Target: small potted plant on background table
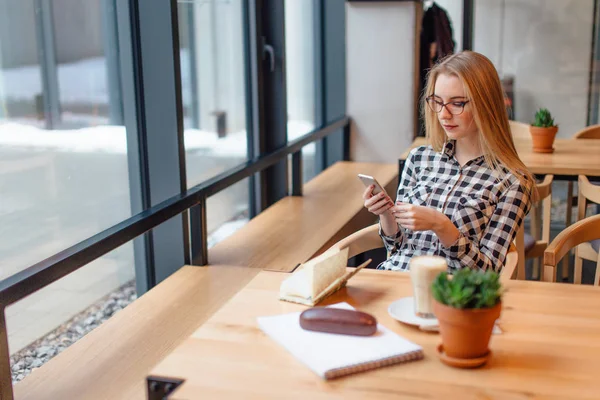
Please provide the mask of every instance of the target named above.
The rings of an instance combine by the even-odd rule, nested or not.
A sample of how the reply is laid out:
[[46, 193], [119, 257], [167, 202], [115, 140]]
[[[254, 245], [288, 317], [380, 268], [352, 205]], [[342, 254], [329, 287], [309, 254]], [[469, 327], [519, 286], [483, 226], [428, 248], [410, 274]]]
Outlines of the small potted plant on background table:
[[438, 320], [442, 343], [438, 347], [438, 352], [443, 362], [451, 366], [471, 368], [483, 365], [490, 358], [489, 342], [496, 321], [500, 316], [502, 304], [501, 300], [502, 289], [498, 274], [492, 270], [484, 272], [476, 269], [465, 268], [458, 271], [452, 276], [442, 273], [437, 276], [432, 285], [432, 293], [434, 298], [433, 311]]
[[530, 131], [533, 143], [533, 151], [539, 153], [551, 153], [554, 151], [553, 144], [558, 131], [558, 127], [555, 123], [553, 118], [549, 110], [541, 107], [536, 113], [534, 122], [530, 125]]

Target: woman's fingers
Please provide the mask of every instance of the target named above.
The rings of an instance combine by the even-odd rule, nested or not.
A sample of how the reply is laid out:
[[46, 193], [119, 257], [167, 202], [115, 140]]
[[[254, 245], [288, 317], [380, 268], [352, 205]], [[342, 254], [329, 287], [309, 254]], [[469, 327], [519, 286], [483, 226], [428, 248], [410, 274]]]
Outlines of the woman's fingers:
[[372, 192], [374, 188], [374, 185], [371, 185], [367, 187], [363, 193], [363, 199], [366, 200], [372, 197]]
[[415, 218], [415, 213], [411, 212], [397, 212], [393, 215], [395, 216], [397, 220], [401, 220], [406, 222], [411, 221], [413, 221]]
[[412, 211], [414, 210], [414, 206], [411, 204], [404, 203], [398, 202], [397, 204], [396, 202], [395, 208], [397, 212], [407, 212]]
[[392, 207], [393, 203], [390, 198], [386, 196], [382, 193], [380, 193], [376, 195], [366, 200], [365, 199], [364, 205], [366, 208], [370, 208], [374, 206], [376, 204], [382, 201], [389, 203]]
[[385, 212], [391, 208], [393, 206], [388, 201], [384, 200], [375, 205], [372, 209], [372, 212], [370, 209], [369, 211], [376, 215], [379, 215]]
[[381, 199], [370, 206], [368, 209], [369, 212], [374, 213], [382, 209], [385, 211], [390, 208], [392, 207], [392, 205], [388, 200], [384, 198], [385, 199]]
[[374, 202], [370, 205], [369, 209], [375, 211], [375, 210], [385, 206], [387, 210], [388, 209], [393, 207], [393, 203], [389, 200], [385, 198], [381, 198]]
[[405, 228], [409, 229], [414, 230], [418, 227], [418, 223], [415, 212], [395, 212], [394, 215], [396, 222]]

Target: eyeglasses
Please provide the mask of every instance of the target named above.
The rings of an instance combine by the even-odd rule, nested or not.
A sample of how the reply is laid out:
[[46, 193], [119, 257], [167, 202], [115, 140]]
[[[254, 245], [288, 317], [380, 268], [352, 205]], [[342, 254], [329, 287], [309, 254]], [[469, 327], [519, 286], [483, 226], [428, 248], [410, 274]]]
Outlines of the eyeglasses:
[[463, 113], [465, 105], [470, 102], [469, 100], [465, 101], [453, 101], [446, 103], [437, 100], [432, 96], [426, 97], [426, 101], [431, 110], [437, 113], [441, 112], [444, 106], [450, 114], [455, 115], [459, 115]]

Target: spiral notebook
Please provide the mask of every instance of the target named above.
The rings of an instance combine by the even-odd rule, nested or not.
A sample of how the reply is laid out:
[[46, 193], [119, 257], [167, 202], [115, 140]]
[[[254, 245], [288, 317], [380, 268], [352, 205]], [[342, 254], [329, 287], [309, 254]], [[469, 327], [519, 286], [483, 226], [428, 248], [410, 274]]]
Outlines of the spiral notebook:
[[[258, 322], [261, 329], [270, 337], [281, 345], [295, 357], [324, 379], [329, 379], [399, 363], [422, 359], [423, 355], [422, 347], [405, 339], [378, 323], [378, 331], [373, 336], [354, 336], [308, 331], [301, 328], [299, 322], [300, 312], [296, 312], [277, 316], [259, 317]], [[339, 303], [331, 306], [340, 308], [353, 309], [348, 303]]]

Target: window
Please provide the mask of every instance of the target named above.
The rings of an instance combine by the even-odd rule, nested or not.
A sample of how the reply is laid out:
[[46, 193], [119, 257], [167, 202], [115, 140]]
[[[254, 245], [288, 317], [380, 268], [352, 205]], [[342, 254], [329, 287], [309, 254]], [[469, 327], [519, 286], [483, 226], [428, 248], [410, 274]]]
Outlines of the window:
[[[174, 17], [173, 3], [159, 0], [80, 0], [24, 0], [0, 3], [0, 249], [0, 279], [4, 279], [126, 220], [131, 216], [179, 195], [182, 191], [248, 162], [249, 153], [275, 151], [286, 143], [286, 127], [290, 141], [344, 115], [344, 86], [320, 85], [326, 57], [334, 67], [326, 70], [345, 84], [342, 56], [322, 57], [323, 11], [333, 2], [266, 0], [261, 10], [247, 0], [178, 0]], [[115, 311], [99, 305], [116, 297], [120, 307], [169, 276], [189, 260], [190, 235], [196, 245], [196, 225], [191, 231], [186, 211], [151, 229], [151, 233], [125, 244], [5, 309], [15, 380], [20, 380], [27, 371], [15, 367], [34, 352], [39, 357], [28, 367], [37, 367], [56, 353], [59, 345], [65, 348]], [[246, 223], [249, 217], [286, 195], [282, 161], [230, 186], [207, 199], [207, 241], [210, 248]], [[310, 179], [317, 169], [314, 145], [303, 148], [305, 180]], [[266, 69], [261, 55], [263, 35], [275, 49], [275, 72]], [[335, 33], [344, 33], [343, 0], [330, 10]], [[49, 340], [61, 340], [72, 319], [79, 323], [78, 333], [52, 349], [45, 348]], [[284, 90], [281, 66], [288, 64], [288, 110], [279, 99]], [[335, 94], [331, 115], [323, 115], [323, 93]], [[327, 142], [328, 152], [339, 152], [344, 146]], [[331, 47], [343, 52], [343, 34]], [[288, 43], [279, 39], [286, 19]], [[252, 132], [252, 152], [247, 145]], [[287, 111], [289, 124], [283, 123]]]
[[[246, 96], [243, 10], [243, 0], [219, 1], [198, 1], [178, 0], [182, 91], [184, 115], [184, 130], [187, 182], [188, 187], [192, 187], [236, 166], [247, 160]], [[209, 236], [214, 232], [231, 232], [231, 227], [240, 227], [240, 221], [247, 221], [249, 201], [248, 181], [244, 184], [239, 183], [207, 200], [209, 215], [207, 226]], [[220, 238], [222, 233], [215, 233]], [[216, 237], [208, 241], [214, 242]]]
[[[43, 2], [25, 0], [0, 3], [0, 192], [0, 279], [6, 278], [131, 216], [126, 136], [118, 90], [119, 84], [110, 79], [118, 79], [117, 62], [112, 58], [116, 47], [115, 34], [107, 21], [114, 20], [114, 11], [102, 0], [88, 0], [77, 2], [58, 0]], [[125, 245], [66, 278], [73, 285], [55, 285], [30, 297], [45, 307], [60, 300], [62, 305], [51, 310], [21, 306], [34, 300], [15, 304], [7, 318], [10, 330], [11, 352], [16, 352], [115, 289], [134, 280], [133, 247]]]
[[[314, 1], [285, 0], [285, 35], [286, 57], [286, 76], [288, 131], [287, 133], [289, 141], [296, 139], [316, 129], [316, 86], [317, 70], [315, 62], [315, 35], [316, 31]], [[312, 143], [302, 148], [303, 180], [306, 182], [316, 175], [316, 143]]]

